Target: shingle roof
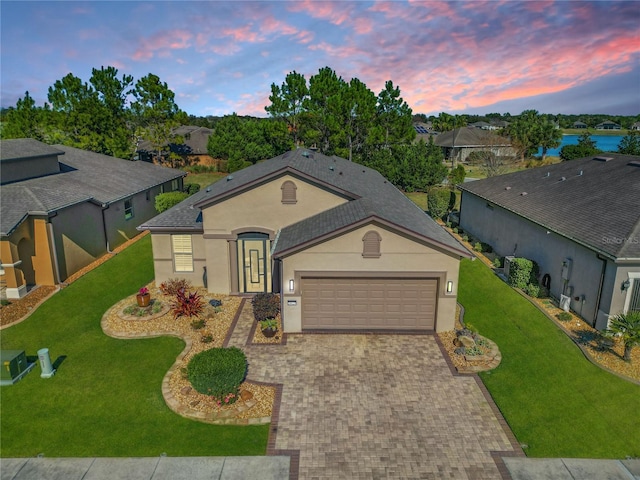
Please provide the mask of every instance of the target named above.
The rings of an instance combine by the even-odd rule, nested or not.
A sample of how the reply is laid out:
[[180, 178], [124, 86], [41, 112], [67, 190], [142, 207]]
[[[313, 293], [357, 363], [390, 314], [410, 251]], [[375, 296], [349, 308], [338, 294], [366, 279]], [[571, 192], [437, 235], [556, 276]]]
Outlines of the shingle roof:
[[59, 149], [33, 139], [26, 138], [24, 139], [19, 139], [5, 140], [0, 143], [0, 162], [13, 161], [18, 159], [35, 158], [56, 155], [60, 155], [64, 153]]
[[507, 139], [489, 131], [478, 128], [470, 127], [464, 127], [439, 134], [435, 139], [435, 144], [442, 147], [451, 147], [455, 139], [454, 147], [472, 147], [503, 146], [510, 146], [511, 142]]
[[[68, 206], [89, 200], [102, 204], [109, 204], [150, 188], [186, 175], [183, 171], [163, 167], [144, 162], [133, 162], [61, 145], [49, 146], [36, 141], [26, 142], [19, 140], [3, 140], [0, 144], [1, 155], [13, 155], [18, 147], [35, 143], [40, 144], [39, 149], [49, 155], [56, 152], [63, 154], [59, 159], [61, 169], [59, 173], [7, 184], [1, 187], [1, 207], [0, 234], [8, 235], [30, 214], [47, 214]], [[28, 158], [37, 154], [38, 149], [34, 147], [25, 151], [24, 156]]]
[[[459, 188], [515, 213], [557, 233], [613, 258], [623, 258], [640, 259], [640, 157], [607, 153], [599, 157], [590, 157], [537, 168], [463, 184]], [[608, 161], [600, 161], [593, 158], [612, 158]]]
[[187, 229], [202, 231], [201, 209], [285, 174], [293, 175], [331, 190], [349, 201], [339, 206], [286, 227], [281, 231], [274, 249], [274, 255], [286, 254], [308, 243], [338, 231], [368, 220], [379, 220], [387, 225], [428, 241], [456, 254], [467, 256], [467, 251], [456, 240], [376, 171], [338, 157], [330, 157], [303, 149], [297, 149], [234, 173], [202, 190], [195, 195], [150, 220], [138, 228], [162, 231]]
[[[212, 135], [213, 130], [205, 127], [195, 126], [187, 126], [183, 125], [172, 130], [171, 134], [183, 137], [184, 143], [180, 144], [170, 143], [169, 146], [171, 151], [182, 155], [193, 155], [202, 154], [207, 155], [208, 138]], [[139, 151], [155, 152], [151, 142], [147, 141], [141, 141], [138, 147]]]

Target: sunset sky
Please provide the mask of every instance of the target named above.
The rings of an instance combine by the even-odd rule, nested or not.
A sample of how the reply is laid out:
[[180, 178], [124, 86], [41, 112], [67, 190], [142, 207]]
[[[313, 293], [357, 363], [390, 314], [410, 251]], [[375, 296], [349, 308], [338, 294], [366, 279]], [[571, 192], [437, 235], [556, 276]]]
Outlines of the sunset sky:
[[88, 82], [93, 67], [113, 66], [137, 79], [153, 72], [175, 92], [178, 106], [189, 114], [203, 116], [232, 114], [264, 116], [272, 82], [279, 85], [292, 70], [308, 78], [327, 65], [346, 81], [356, 76], [378, 95], [387, 80], [392, 80], [415, 113], [518, 113], [526, 109], [536, 109], [542, 113], [602, 113], [628, 115], [640, 114], [640, 1], [632, 1], [429, 1], [212, 1], [115, 1], [109, 2], [19, 1], [0, 2], [1, 36], [0, 100], [3, 107], [13, 106], [27, 89], [40, 107], [46, 100], [47, 88], [70, 72]]

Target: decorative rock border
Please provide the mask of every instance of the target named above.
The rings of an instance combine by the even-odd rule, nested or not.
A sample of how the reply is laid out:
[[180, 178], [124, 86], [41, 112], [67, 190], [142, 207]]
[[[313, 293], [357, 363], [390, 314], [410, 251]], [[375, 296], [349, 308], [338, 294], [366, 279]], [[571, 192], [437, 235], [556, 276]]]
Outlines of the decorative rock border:
[[169, 312], [170, 306], [166, 303], [162, 305], [161, 310], [154, 314], [141, 316], [124, 314], [124, 308], [118, 312], [118, 316], [122, 319], [128, 321], [139, 321], [152, 320], [161, 317]]
[[480, 365], [470, 365], [463, 367], [455, 367], [459, 373], [475, 373], [494, 369], [501, 363], [502, 356], [496, 343], [485, 337], [478, 335], [479, 338], [481, 338], [488, 343], [490, 348], [488, 352], [483, 355], [469, 356], [465, 355], [465, 360], [468, 362], [478, 362]]

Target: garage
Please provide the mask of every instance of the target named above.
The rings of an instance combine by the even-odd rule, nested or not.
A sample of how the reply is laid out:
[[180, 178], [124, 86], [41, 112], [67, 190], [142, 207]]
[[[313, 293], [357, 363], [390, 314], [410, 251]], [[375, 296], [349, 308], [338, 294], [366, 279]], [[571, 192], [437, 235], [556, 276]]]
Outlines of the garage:
[[302, 330], [412, 330], [433, 331], [435, 326], [438, 286], [438, 280], [433, 278], [351, 278], [329, 277], [302, 277], [301, 282], [302, 306]]

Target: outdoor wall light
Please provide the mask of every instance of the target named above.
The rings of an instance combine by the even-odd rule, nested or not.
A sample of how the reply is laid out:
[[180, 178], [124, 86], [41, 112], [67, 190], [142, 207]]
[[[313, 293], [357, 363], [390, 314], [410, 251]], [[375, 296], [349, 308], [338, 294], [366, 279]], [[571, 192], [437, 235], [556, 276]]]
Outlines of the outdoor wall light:
[[289, 282], [289, 291], [292, 292], [294, 291], [294, 279], [290, 279]]
[[452, 293], [453, 291], [453, 281], [449, 281], [447, 282], [446, 291], [448, 293]]
[[627, 290], [630, 286], [630, 280], [628, 279], [624, 281], [621, 286], [621, 290], [623, 291]]

